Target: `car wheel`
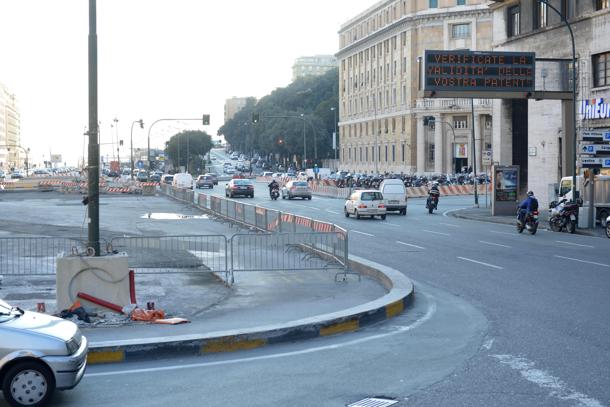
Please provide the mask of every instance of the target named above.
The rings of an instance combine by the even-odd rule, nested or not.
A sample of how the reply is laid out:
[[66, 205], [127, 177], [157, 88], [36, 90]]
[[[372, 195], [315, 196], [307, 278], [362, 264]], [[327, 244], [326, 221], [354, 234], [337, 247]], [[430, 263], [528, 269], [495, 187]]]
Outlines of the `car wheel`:
[[350, 218], [348, 217], [350, 216], [349, 213], [345, 207], [344, 208], [344, 214], [346, 218]]
[[18, 363], [9, 369], [4, 377], [2, 387], [5, 400], [12, 406], [41, 406], [46, 405], [52, 396], [55, 389], [55, 378], [49, 369], [41, 363], [30, 361]]
[[607, 221], [606, 221], [609, 215], [609, 214], [606, 210], [602, 210], [601, 212], [600, 210], [599, 218], [600, 224], [602, 227], [606, 227], [607, 225]]
[[361, 215], [359, 214], [357, 210], [355, 210], [355, 213], [356, 219], [361, 219]]
[[380, 215], [381, 220], [385, 220], [386, 219], [386, 215], [384, 214], [382, 215]]
[[313, 198], [310, 196], [306, 199], [310, 200]]

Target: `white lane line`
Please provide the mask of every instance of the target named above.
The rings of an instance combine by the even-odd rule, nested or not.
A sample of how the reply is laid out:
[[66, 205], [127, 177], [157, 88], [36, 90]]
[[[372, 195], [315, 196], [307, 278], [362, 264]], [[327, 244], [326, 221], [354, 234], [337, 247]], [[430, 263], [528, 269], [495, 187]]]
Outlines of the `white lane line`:
[[424, 232], [435, 234], [446, 236], [450, 236], [450, 234], [446, 233], [433, 231], [422, 229], [423, 233]]
[[[165, 371], [177, 371], [187, 369], [237, 364], [264, 360], [277, 359], [330, 350], [334, 350], [343, 348], [393, 336], [402, 333], [410, 331], [418, 327], [431, 319], [437, 311], [436, 301], [431, 303], [423, 317], [415, 321], [411, 325], [401, 326], [396, 326], [396, 329], [390, 332], [383, 333], [340, 343], [309, 348], [297, 351], [287, 352], [244, 358], [240, 358], [211, 362], [206, 362], [149, 368], [133, 369], [94, 373], [86, 373], [84, 377], [96, 377], [146, 373]], [[432, 298], [424, 294], [425, 297], [432, 300]]]
[[395, 227], [401, 227], [401, 225], [396, 224], [388, 222], [385, 222], [384, 225]]
[[502, 247], [507, 248], [511, 248], [511, 246], [500, 244], [484, 241], [479, 241], [479, 243], [481, 243], [494, 246]]
[[516, 234], [507, 232], [499, 231], [492, 231], [494, 230], [490, 231], [490, 233], [503, 234], [509, 235], [513, 235], [513, 236]]
[[484, 342], [482, 346], [482, 347], [486, 349], [487, 350], [491, 350], [492, 347], [494, 342], [494, 338], [492, 338]]
[[407, 246], [419, 249], [425, 250], [425, 248], [420, 246], [403, 242], [399, 241], [396, 241], [396, 243]]
[[341, 213], [327, 209], [325, 211], [333, 214], [340, 215]]
[[554, 255], [554, 257], [569, 260], [583, 263], [596, 265], [604, 267], [610, 268], [610, 265], [606, 264], [589, 261], [585, 260], [577, 259], [569, 257]]
[[445, 223], [440, 222], [439, 224], [451, 227], [459, 227], [458, 225]]
[[462, 208], [452, 209], [444, 211], [442, 214], [445, 217], [447, 217], [449, 213], [450, 213], [461, 210], [466, 209], [468, 209], [468, 207], [464, 207]]
[[597, 400], [575, 390], [569, 388], [567, 384], [558, 377], [552, 375], [544, 370], [536, 368], [534, 362], [522, 357], [517, 357], [505, 354], [501, 355], [490, 355], [501, 363], [508, 366], [512, 369], [518, 371], [525, 380], [535, 384], [541, 388], [549, 390], [549, 396], [561, 400], [571, 402], [577, 402], [576, 406], [589, 407], [603, 407], [604, 405]]
[[372, 237], [376, 237], [372, 234], [371, 234], [355, 230], [350, 230], [350, 232], [364, 235]]
[[493, 268], [502, 270], [504, 268], [499, 266], [498, 266], [483, 262], [467, 258], [463, 257], [456, 257], [459, 259], [470, 262], [482, 265]]
[[574, 246], [583, 247], [591, 248], [595, 248], [594, 246], [581, 244], [574, 243], [563, 241], [557, 241], [555, 242], [560, 243]]

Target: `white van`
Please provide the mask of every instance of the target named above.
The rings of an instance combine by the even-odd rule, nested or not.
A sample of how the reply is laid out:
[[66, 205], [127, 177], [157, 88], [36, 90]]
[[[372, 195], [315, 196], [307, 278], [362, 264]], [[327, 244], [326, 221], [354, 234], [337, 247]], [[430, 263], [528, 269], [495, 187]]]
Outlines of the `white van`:
[[172, 186], [180, 188], [189, 189], [193, 189], [193, 177], [188, 173], [178, 173], [174, 175], [172, 183]]
[[402, 180], [398, 179], [384, 179], [380, 185], [379, 189], [383, 196], [386, 206], [387, 211], [398, 211], [402, 215], [406, 215], [407, 209], [407, 196], [406, 189]]

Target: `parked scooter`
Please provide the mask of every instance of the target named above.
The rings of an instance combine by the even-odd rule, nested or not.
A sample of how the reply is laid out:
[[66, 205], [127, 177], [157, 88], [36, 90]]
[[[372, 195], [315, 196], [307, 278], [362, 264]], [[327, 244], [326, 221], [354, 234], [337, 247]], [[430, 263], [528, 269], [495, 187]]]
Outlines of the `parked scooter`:
[[280, 188], [275, 187], [271, 190], [270, 195], [270, 196], [272, 200], [276, 200], [278, 199], [280, 194], [279, 189]]
[[432, 211], [437, 209], [440, 195], [439, 191], [435, 189], [431, 189], [429, 193], [426, 203], [426, 208], [428, 209], [428, 213], [431, 214], [434, 212]]
[[[522, 233], [524, 229], [527, 229], [529, 233], [533, 235], [536, 234], [539, 223], [539, 213], [538, 210], [527, 213], [524, 220], [522, 221], [518, 219], [517, 222], [517, 229], [518, 233]], [[516, 216], [519, 216], [519, 208]]]
[[570, 233], [575, 233], [576, 229], [579, 206], [578, 204], [571, 201], [569, 203], [565, 198], [558, 202], [554, 201], [550, 203], [550, 214], [549, 223], [552, 231], [560, 232], [564, 229]]

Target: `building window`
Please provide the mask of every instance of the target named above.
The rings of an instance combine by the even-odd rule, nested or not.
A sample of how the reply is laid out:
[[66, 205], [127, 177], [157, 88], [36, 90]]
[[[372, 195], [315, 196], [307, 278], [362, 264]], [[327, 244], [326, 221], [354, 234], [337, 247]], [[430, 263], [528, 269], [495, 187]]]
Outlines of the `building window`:
[[388, 162], [388, 147], [386, 144], [385, 149], [385, 162]]
[[468, 125], [467, 116], [454, 116], [453, 119], [453, 125], [454, 129], [467, 129]]
[[519, 5], [508, 8], [507, 31], [508, 37], [516, 36], [520, 34], [520, 6]]
[[565, 19], [570, 19], [574, 17], [574, 1], [572, 0], [562, 0], [561, 3], [561, 10], [562, 14], [567, 18]]
[[438, 0], [429, 0], [429, 8], [438, 8]]
[[536, 1], [532, 4], [534, 4], [534, 29], [538, 29], [546, 27], [548, 24], [548, 6], [545, 2]]
[[392, 161], [395, 162], [396, 160], [395, 152], [396, 153], [395, 145], [392, 145]]
[[466, 0], [457, 0], [457, 4], [458, 6], [460, 5], [464, 5], [466, 4]]
[[468, 23], [464, 23], [460, 24], [456, 24], [452, 25], [452, 38], [456, 39], [465, 38], [469, 38], [470, 36], [470, 24]]
[[602, 54], [593, 55], [592, 59], [593, 61], [593, 72], [594, 82], [593, 86], [597, 87], [610, 85], [610, 51]]
[[610, 8], [610, 0], [596, 0], [596, 9], [599, 10], [606, 9]]
[[402, 160], [404, 163], [405, 159], [405, 146], [406, 145], [402, 144]]

